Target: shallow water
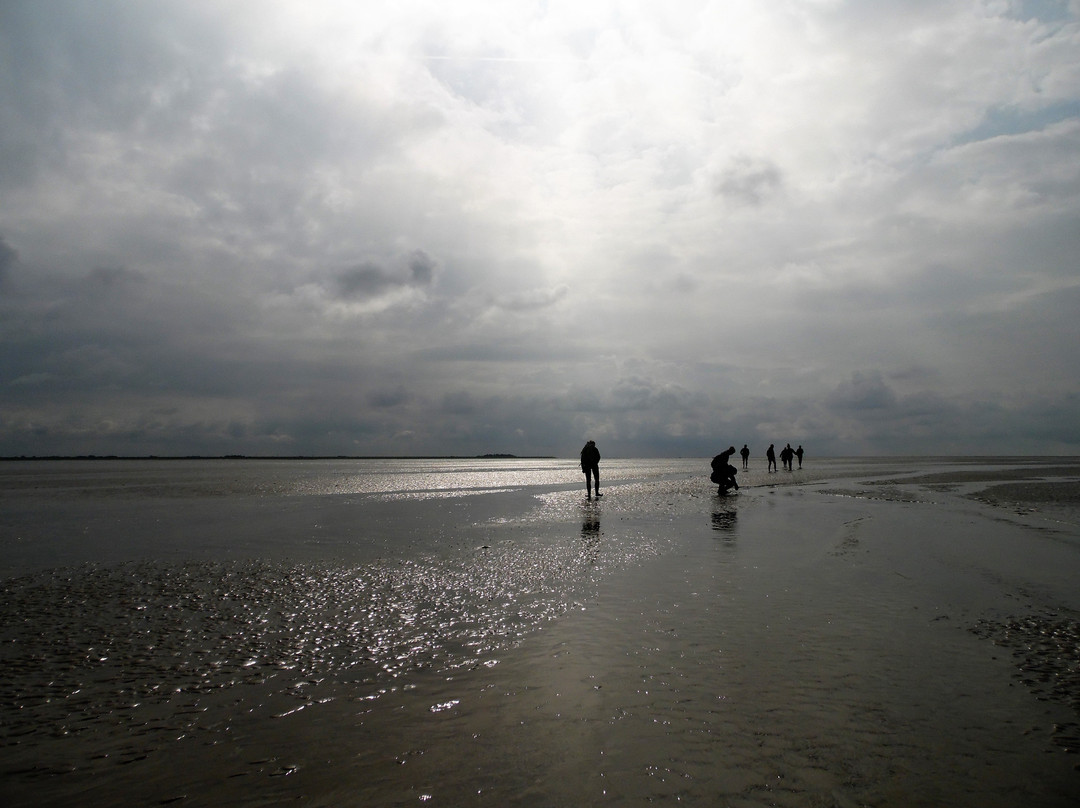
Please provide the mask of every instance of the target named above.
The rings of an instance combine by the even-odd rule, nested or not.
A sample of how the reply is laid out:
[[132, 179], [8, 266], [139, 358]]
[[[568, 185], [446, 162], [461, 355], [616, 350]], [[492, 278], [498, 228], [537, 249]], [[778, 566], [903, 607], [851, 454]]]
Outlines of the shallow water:
[[265, 804], [297, 799], [314, 805], [483, 804], [550, 805], [684, 801], [734, 805], [1067, 805], [1076, 797], [1077, 685], [1075, 680], [1077, 537], [1075, 526], [1014, 503], [991, 505], [950, 486], [1068, 478], [1069, 464], [1040, 473], [1033, 462], [901, 461], [833, 461], [796, 473], [743, 473], [741, 494], [718, 498], [694, 460], [604, 463], [605, 498], [584, 502], [576, 469], [563, 461], [522, 461], [504, 469], [488, 460], [392, 467], [381, 482], [341, 461], [278, 462], [204, 461], [96, 466], [37, 466], [16, 484], [5, 466], [1, 526], [9, 573], [3, 579], [0, 745], [8, 804]]

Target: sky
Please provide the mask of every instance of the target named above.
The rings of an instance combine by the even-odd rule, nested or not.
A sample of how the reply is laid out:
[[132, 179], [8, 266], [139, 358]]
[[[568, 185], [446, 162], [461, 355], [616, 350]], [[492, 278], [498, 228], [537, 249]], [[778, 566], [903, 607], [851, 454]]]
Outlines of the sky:
[[497, 0], [231, 1], [0, 0], [0, 455], [575, 455], [590, 437], [605, 457], [710, 456], [729, 446], [803, 445], [812, 456], [956, 454], [1080, 454], [1080, 0], [758, 0], [638, 2]]

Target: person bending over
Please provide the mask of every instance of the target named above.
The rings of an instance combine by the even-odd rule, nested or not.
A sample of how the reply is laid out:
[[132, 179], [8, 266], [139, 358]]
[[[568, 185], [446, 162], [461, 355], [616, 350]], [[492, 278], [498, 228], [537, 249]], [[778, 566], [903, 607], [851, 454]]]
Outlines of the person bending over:
[[732, 488], [738, 491], [739, 487], [735, 477], [737, 469], [728, 462], [735, 451], [734, 446], [714, 457], [711, 463], [712, 470], [711, 481], [718, 485], [718, 495], [722, 495]]

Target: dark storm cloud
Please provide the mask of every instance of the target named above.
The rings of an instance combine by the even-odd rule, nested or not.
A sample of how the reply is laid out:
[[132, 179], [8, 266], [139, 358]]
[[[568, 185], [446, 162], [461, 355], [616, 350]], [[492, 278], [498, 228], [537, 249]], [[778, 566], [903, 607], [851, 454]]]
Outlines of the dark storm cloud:
[[128, 284], [146, 282], [145, 274], [123, 267], [115, 266], [113, 267], [96, 267], [91, 270], [88, 276], [88, 280], [91, 284], [107, 288], [112, 288]]
[[[1026, 391], [1046, 393], [1058, 388], [1058, 374], [1070, 379], [1080, 378], [1080, 352], [1074, 347], [1080, 343], [1080, 288], [1072, 286], [1037, 294], [1022, 295], [1008, 306], [988, 306], [946, 318], [935, 324], [956, 348], [971, 357], [967, 369], [995, 375], [1002, 398], [1014, 398]], [[994, 346], [993, 351], [978, 351], [978, 346]]]
[[367, 398], [368, 403], [373, 407], [378, 408], [389, 408], [400, 407], [409, 402], [411, 397], [409, 393], [403, 385], [392, 389], [382, 389], [371, 392]]
[[459, 342], [448, 345], [422, 349], [415, 354], [419, 358], [439, 362], [524, 362], [563, 361], [573, 358], [578, 355], [571, 346], [551, 346], [514, 340], [498, 344]]
[[1009, 11], [1021, 20], [1037, 20], [1045, 22], [1062, 22], [1069, 19], [1069, 5], [1068, 0], [1019, 0], [1010, 6]]
[[479, 408], [479, 404], [473, 395], [466, 391], [453, 391], [444, 395], [441, 402], [441, 407], [444, 412], [457, 415], [470, 415], [476, 413]]
[[561, 285], [553, 289], [533, 289], [510, 295], [502, 296], [496, 299], [495, 303], [497, 307], [511, 311], [522, 312], [543, 309], [555, 305], [565, 298], [569, 292], [569, 287]]
[[9, 275], [18, 258], [18, 254], [0, 235], [0, 286], [4, 283]]
[[385, 267], [373, 262], [368, 261], [340, 272], [335, 279], [335, 288], [343, 299], [364, 299], [378, 296], [389, 290], [400, 288], [421, 288], [430, 286], [434, 281], [437, 264], [431, 257], [421, 250], [417, 250], [405, 259], [402, 267]]
[[880, 302], [886, 305], [895, 305], [900, 296], [929, 315], [933, 312], [942, 311], [947, 317], [970, 304], [990, 296], [1013, 293], [1023, 289], [1025, 285], [1025, 278], [1007, 274], [987, 273], [976, 268], [962, 269], [952, 266], [938, 264], [913, 273], [905, 279], [903, 287], [899, 290], [887, 287], [881, 289]]
[[827, 399], [828, 405], [844, 410], [888, 409], [896, 405], [896, 394], [887, 384], [879, 371], [854, 371], [849, 380], [839, 384]]
[[660, 383], [637, 376], [631, 376], [618, 381], [611, 391], [610, 401], [607, 406], [612, 410], [654, 410], [662, 412], [670, 412], [682, 406], [688, 397], [689, 392], [676, 385]]
[[783, 182], [781, 171], [773, 162], [767, 159], [742, 156], [732, 161], [730, 165], [718, 173], [714, 181], [714, 186], [717, 193], [738, 203], [757, 206], [781, 189]]
[[412, 282], [416, 285], [423, 286], [429, 285], [433, 282], [436, 268], [436, 262], [428, 255], [424, 251], [417, 250], [409, 257], [408, 262]]
[[346, 298], [369, 297], [380, 294], [389, 287], [404, 285], [404, 280], [395, 278], [380, 267], [370, 263], [365, 263], [344, 271], [336, 277], [337, 287], [341, 295]]

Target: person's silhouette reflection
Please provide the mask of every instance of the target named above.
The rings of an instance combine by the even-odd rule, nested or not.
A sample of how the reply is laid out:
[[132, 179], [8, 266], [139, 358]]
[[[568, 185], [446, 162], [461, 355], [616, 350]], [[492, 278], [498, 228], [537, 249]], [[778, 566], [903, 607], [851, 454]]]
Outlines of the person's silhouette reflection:
[[717, 510], [712, 513], [712, 529], [716, 531], [727, 535], [733, 538], [737, 527], [737, 511], [733, 510]]
[[590, 563], [595, 564], [599, 554], [600, 538], [601, 534], [600, 527], [600, 509], [592, 507], [585, 507], [583, 512], [581, 532], [582, 546], [582, 557]]
[[600, 532], [600, 517], [598, 512], [586, 513], [583, 518], [581, 533], [582, 539], [588, 541], [599, 540]]

